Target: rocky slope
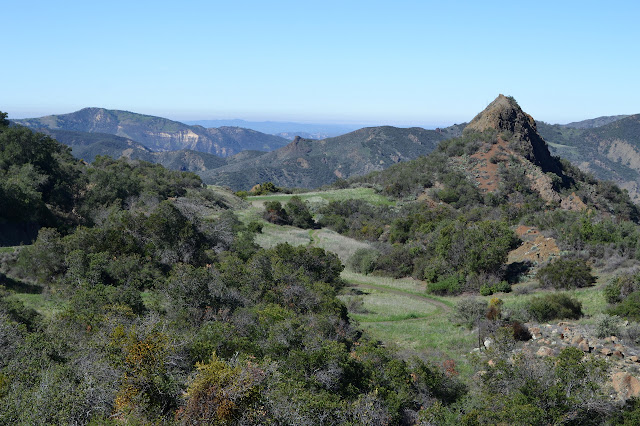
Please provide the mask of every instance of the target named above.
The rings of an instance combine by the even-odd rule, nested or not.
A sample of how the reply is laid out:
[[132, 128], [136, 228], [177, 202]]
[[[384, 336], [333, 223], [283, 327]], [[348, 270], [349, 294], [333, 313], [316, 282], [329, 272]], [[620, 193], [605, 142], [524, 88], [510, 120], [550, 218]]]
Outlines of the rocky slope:
[[524, 112], [513, 98], [508, 98], [501, 94], [483, 111], [475, 117], [466, 127], [464, 132], [483, 132], [489, 129], [512, 134], [513, 139], [510, 150], [517, 151], [528, 160], [541, 168], [543, 172], [551, 172], [562, 176], [561, 166], [558, 161], [552, 157], [546, 144], [537, 131], [535, 119]]

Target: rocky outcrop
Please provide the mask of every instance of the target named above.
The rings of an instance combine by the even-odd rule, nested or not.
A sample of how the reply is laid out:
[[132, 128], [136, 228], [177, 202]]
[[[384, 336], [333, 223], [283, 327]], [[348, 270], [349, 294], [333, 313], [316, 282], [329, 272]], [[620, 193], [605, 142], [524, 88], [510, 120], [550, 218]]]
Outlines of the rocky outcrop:
[[538, 133], [535, 120], [523, 111], [514, 99], [500, 94], [487, 108], [476, 116], [466, 127], [464, 132], [481, 132], [491, 129], [500, 132], [508, 132], [513, 134], [518, 150], [525, 158], [540, 167], [543, 172], [552, 172], [562, 177], [562, 171], [559, 162], [551, 156], [547, 144]]
[[[563, 348], [572, 347], [580, 349], [585, 355], [598, 357], [605, 360], [609, 364], [610, 370], [609, 382], [614, 392], [613, 397], [624, 400], [640, 396], [640, 382], [636, 376], [640, 363], [640, 348], [633, 342], [627, 342], [615, 336], [610, 336], [603, 338], [598, 338], [595, 334], [595, 327], [567, 321], [563, 321], [556, 324], [537, 324], [531, 323], [527, 324], [532, 335], [532, 340], [524, 343], [521, 350], [532, 355], [540, 357], [547, 357], [556, 356]], [[628, 325], [622, 324], [623, 329]]]

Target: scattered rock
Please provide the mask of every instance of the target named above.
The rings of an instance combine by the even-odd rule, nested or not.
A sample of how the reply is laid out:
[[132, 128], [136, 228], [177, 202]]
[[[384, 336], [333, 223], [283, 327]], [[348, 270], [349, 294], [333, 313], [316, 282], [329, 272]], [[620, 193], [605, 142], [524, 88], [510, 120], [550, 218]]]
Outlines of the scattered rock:
[[621, 352], [617, 350], [613, 352], [612, 355], [613, 356], [619, 359], [623, 359], [624, 358], [624, 354]]
[[577, 345], [584, 340], [584, 337], [581, 335], [577, 335], [571, 340], [571, 344], [573, 345]]
[[613, 352], [608, 348], [602, 348], [600, 351], [601, 354], [607, 356], [611, 356]]

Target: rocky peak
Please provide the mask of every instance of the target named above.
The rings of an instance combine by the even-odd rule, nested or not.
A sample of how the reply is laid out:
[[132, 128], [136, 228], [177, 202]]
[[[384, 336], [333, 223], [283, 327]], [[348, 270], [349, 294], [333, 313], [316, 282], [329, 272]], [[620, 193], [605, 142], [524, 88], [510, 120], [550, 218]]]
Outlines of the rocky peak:
[[490, 129], [501, 131], [507, 131], [517, 133], [525, 133], [536, 132], [536, 124], [532, 117], [524, 112], [513, 98], [501, 94], [492, 102], [467, 125], [464, 131], [476, 131], [481, 132]]
[[535, 121], [530, 115], [524, 112], [513, 98], [501, 94], [492, 102], [468, 124], [463, 132], [483, 132], [489, 130], [495, 130], [499, 132], [511, 132], [515, 148], [528, 160], [542, 168], [543, 172], [552, 172], [562, 177], [563, 175], [558, 160], [552, 157], [546, 143], [538, 133]]

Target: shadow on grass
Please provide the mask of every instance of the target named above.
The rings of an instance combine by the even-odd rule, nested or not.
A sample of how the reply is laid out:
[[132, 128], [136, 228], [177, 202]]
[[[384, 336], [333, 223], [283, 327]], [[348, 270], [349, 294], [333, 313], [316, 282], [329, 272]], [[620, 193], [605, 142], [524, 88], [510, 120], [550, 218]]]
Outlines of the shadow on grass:
[[37, 294], [41, 294], [43, 290], [41, 286], [31, 284], [8, 277], [2, 273], [0, 273], [0, 285], [4, 286], [7, 290], [11, 290], [17, 293]]

